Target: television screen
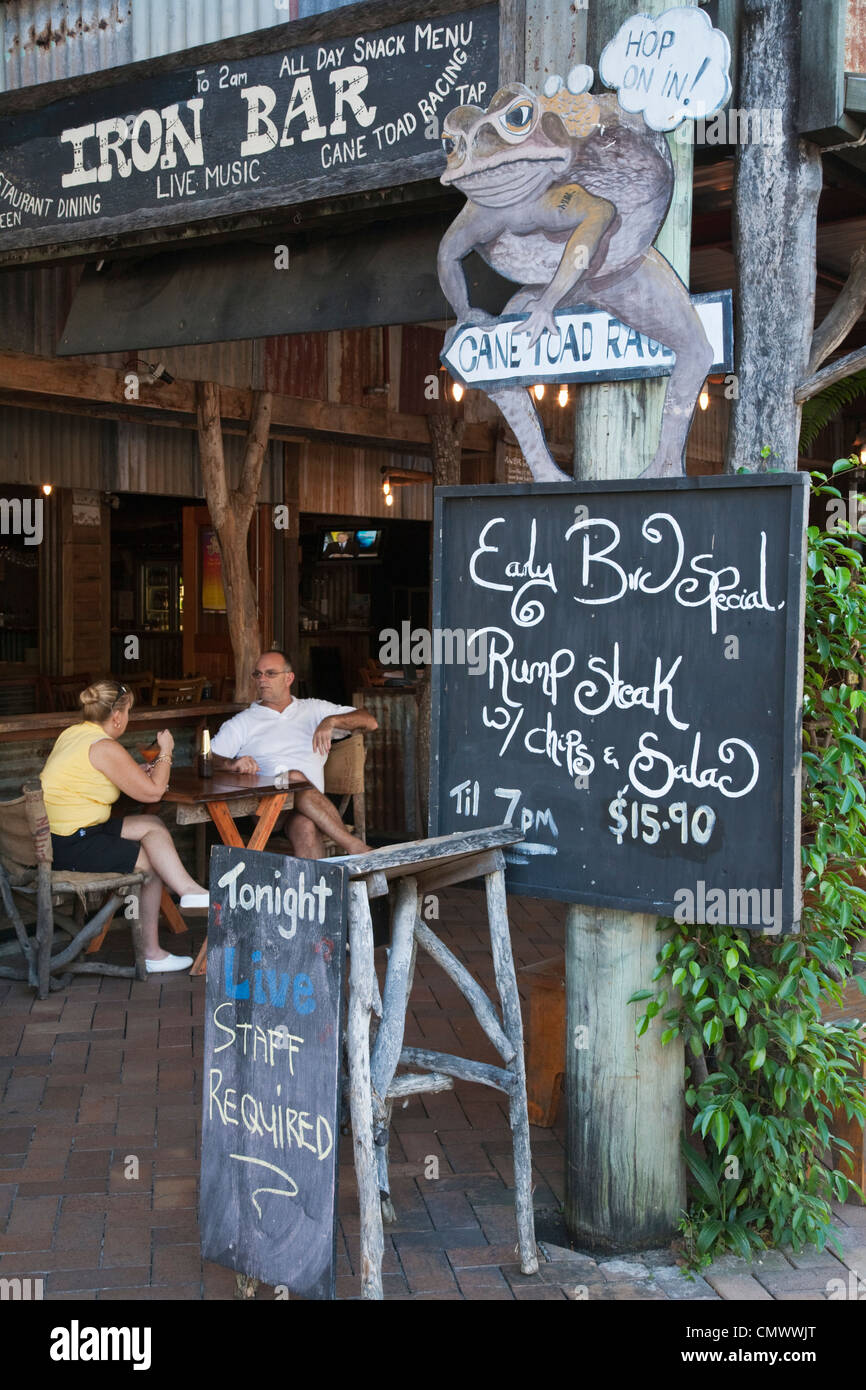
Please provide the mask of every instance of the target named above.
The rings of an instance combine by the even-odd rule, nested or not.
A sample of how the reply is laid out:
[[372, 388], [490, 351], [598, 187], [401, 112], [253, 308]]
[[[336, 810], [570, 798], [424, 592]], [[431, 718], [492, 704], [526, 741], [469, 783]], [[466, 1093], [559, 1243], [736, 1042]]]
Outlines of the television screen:
[[382, 532], [378, 530], [344, 530], [329, 530], [324, 533], [322, 547], [322, 559], [355, 559], [378, 558]]
[[355, 535], [357, 546], [358, 557], [378, 557], [382, 534], [380, 530], [356, 530]]

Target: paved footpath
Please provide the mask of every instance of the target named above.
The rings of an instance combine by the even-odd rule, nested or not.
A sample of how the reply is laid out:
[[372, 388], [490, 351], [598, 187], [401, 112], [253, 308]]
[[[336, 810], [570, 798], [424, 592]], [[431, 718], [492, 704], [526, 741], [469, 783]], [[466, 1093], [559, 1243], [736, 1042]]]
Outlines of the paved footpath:
[[[200, 1259], [197, 1214], [204, 981], [179, 975], [138, 982], [85, 976], [41, 1003], [23, 984], [0, 983], [0, 1277], [42, 1278], [46, 1300], [231, 1299], [235, 1285], [233, 1273]], [[866, 1293], [866, 1209], [847, 1204], [836, 1212], [842, 1256], [808, 1251], [799, 1256], [771, 1252], [753, 1264], [726, 1256], [699, 1278], [685, 1278], [671, 1249], [596, 1258], [567, 1249], [561, 1214], [564, 1179], [563, 1130], [532, 1129], [538, 1237], [542, 1259], [538, 1276], [522, 1276], [517, 1262], [510, 1141], [503, 1097], [488, 1089], [457, 1082], [453, 1092], [412, 1099], [395, 1113], [391, 1153], [396, 1224], [386, 1228], [383, 1281], [387, 1300], [812, 1300]], [[422, 953], [411, 1000], [406, 1042], [496, 1060], [465, 1001], [449, 980]], [[431, 924], [490, 990], [494, 982], [479, 893], [451, 889], [440, 897], [441, 919]], [[517, 969], [562, 950], [564, 907], [516, 897], [509, 901]], [[337, 1292], [340, 1299], [358, 1298], [358, 1219], [350, 1140], [341, 1149]], [[122, 929], [111, 934], [113, 958], [128, 962], [129, 948]], [[201, 929], [192, 942], [173, 938], [171, 949], [195, 951]], [[262, 1285], [257, 1298], [272, 1299], [274, 1291]]]

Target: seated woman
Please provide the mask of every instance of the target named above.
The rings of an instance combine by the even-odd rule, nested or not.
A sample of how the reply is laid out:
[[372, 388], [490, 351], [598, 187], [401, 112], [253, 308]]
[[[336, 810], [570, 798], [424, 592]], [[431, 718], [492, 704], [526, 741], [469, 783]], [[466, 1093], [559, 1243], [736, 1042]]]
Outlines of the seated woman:
[[122, 792], [142, 803], [159, 802], [168, 785], [174, 740], [167, 728], [156, 735], [160, 751], [154, 763], [145, 770], [118, 741], [126, 730], [135, 694], [116, 680], [103, 680], [91, 685], [78, 696], [83, 709], [83, 721], [65, 730], [58, 738], [40, 775], [52, 838], [54, 870], [130, 873], [134, 870], [150, 875], [140, 892], [140, 918], [148, 973], [188, 969], [193, 958], [171, 955], [158, 945], [158, 920], [163, 884], [181, 896], [181, 908], [207, 907], [209, 893], [185, 871], [165, 825], [152, 814], [110, 818], [110, 808]]

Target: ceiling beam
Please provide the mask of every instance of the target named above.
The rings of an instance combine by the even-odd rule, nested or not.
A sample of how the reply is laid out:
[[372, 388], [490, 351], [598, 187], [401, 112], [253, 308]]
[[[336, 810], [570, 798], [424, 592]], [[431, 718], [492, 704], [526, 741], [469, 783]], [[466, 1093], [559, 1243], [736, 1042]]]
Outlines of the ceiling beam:
[[[183, 381], [150, 385], [140, 382], [137, 402], [125, 398], [125, 371], [76, 361], [0, 351], [0, 394], [5, 403], [27, 408], [52, 409], [67, 413], [101, 414], [134, 422], [196, 429], [195, 382]], [[430, 442], [425, 416], [391, 411], [383, 406], [352, 406], [331, 402], [274, 395], [271, 432], [274, 438], [326, 441], [347, 447], [365, 447], [430, 456]], [[225, 433], [245, 433], [251, 408], [252, 390], [220, 386], [222, 427]], [[492, 426], [484, 423], [467, 423], [464, 436], [464, 451], [486, 453], [494, 449]]]

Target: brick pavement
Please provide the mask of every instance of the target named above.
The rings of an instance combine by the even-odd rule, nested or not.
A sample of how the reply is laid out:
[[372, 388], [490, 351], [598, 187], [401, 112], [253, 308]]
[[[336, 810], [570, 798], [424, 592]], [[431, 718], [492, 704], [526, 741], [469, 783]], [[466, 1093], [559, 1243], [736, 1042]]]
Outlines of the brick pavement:
[[[231, 1299], [235, 1275], [200, 1258], [196, 1215], [204, 982], [181, 974], [138, 982], [81, 976], [65, 991], [39, 1002], [25, 986], [0, 980], [0, 1277], [42, 1278], [47, 1300]], [[532, 1129], [534, 1176], [542, 1262], [537, 1276], [522, 1276], [517, 1262], [510, 1146], [504, 1096], [460, 1082], [452, 1092], [412, 1099], [395, 1111], [392, 1145], [393, 1196], [398, 1221], [386, 1228], [383, 1279], [386, 1300], [812, 1300], [866, 1293], [866, 1208], [840, 1207], [836, 1222], [844, 1253], [769, 1254], [751, 1264], [727, 1255], [697, 1279], [684, 1278], [670, 1249], [598, 1259], [566, 1249], [558, 1233], [564, 1182], [562, 1130]], [[496, 1057], [461, 995], [431, 962], [421, 956], [407, 1022], [407, 1043], [463, 1052], [491, 1063]], [[494, 983], [482, 924], [482, 897], [468, 890], [451, 890], [440, 897], [439, 933], [490, 990]], [[548, 957], [562, 947], [564, 907], [526, 899], [509, 900], [517, 968]], [[340, 1155], [337, 1296], [358, 1298], [358, 1219], [350, 1140], [344, 1138]], [[119, 961], [130, 958], [122, 929], [110, 937], [110, 951]], [[172, 948], [195, 953], [202, 930], [188, 944], [180, 937]], [[257, 1298], [273, 1298], [273, 1291], [262, 1285]]]

